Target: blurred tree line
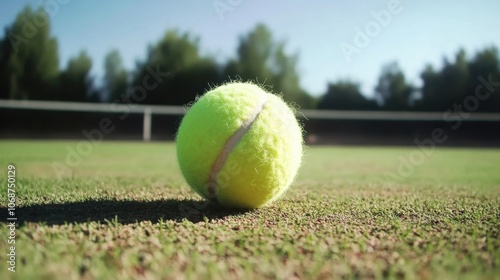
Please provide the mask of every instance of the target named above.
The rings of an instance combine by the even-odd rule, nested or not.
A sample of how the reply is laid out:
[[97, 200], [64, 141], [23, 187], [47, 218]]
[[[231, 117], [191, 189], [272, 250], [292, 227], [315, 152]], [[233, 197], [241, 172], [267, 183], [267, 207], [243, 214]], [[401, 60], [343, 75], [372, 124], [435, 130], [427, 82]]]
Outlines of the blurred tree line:
[[[477, 86], [481, 84], [488, 90], [500, 80], [499, 51], [494, 47], [487, 48], [470, 57], [462, 50], [457, 53], [453, 61], [445, 60], [442, 69], [434, 69], [432, 65], [427, 65], [421, 74], [422, 85], [418, 87], [408, 82], [396, 61], [383, 66], [372, 98], [361, 92], [359, 82], [342, 80], [328, 84], [326, 93], [317, 98], [313, 97], [301, 87], [299, 74], [297, 69], [298, 55], [285, 52], [285, 42], [276, 41], [267, 27], [261, 24], [239, 39], [239, 43], [235, 57], [224, 63], [217, 62], [213, 57], [201, 53], [198, 39], [189, 34], [173, 30], [169, 31], [156, 43], [149, 46], [145, 60], [137, 63], [135, 69], [129, 70], [124, 67], [120, 53], [112, 49], [106, 56], [104, 62], [105, 73], [101, 84], [89, 73], [94, 63], [84, 50], [71, 59], [63, 69], [59, 68], [58, 47], [57, 41], [50, 33], [50, 18], [42, 8], [34, 11], [27, 6], [5, 30], [0, 42], [0, 99], [55, 100], [89, 102], [110, 102], [181, 105], [191, 102], [210, 87], [231, 80], [253, 80], [272, 87], [274, 92], [282, 93], [285, 100], [306, 108], [350, 110], [398, 110], [443, 111], [451, 108], [455, 103], [462, 104], [467, 97], [475, 94]], [[500, 111], [500, 93], [494, 92], [478, 107], [478, 111]]]

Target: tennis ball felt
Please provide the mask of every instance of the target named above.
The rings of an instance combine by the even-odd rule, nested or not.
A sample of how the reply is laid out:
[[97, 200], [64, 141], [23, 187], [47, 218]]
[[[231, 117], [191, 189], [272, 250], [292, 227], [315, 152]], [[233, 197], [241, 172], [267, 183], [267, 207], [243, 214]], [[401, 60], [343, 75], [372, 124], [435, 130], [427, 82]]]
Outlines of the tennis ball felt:
[[302, 137], [302, 130], [295, 117], [294, 113], [280, 97], [265, 91], [255, 84], [238, 82], [225, 84], [209, 91], [196, 101], [184, 117], [180, 125], [177, 136], [177, 156], [181, 170], [188, 184], [200, 195], [209, 200], [230, 208], [257, 208], [265, 206], [282, 196], [294, 179], [301, 163], [303, 146]]

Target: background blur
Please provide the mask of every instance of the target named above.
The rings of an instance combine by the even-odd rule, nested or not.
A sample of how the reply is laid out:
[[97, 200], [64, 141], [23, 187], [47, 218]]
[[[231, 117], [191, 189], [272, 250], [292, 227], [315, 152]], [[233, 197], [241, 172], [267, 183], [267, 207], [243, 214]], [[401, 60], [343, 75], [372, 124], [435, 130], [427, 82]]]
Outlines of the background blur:
[[[152, 140], [173, 140], [185, 108], [145, 106], [152, 105], [185, 106], [211, 87], [230, 80], [255, 81], [280, 94], [297, 108], [307, 131], [306, 140], [311, 144], [369, 144], [412, 145], [432, 138], [437, 129], [442, 130], [447, 139], [439, 144], [453, 146], [500, 146], [500, 59], [497, 48], [500, 44], [498, 33], [500, 2], [493, 0], [478, 1], [454, 1], [368, 0], [347, 2], [305, 1], [222, 0], [206, 1], [129, 1], [24, 0], [0, 2], [0, 24], [3, 28], [0, 45], [0, 138], [142, 139], [149, 122]], [[74, 103], [18, 102], [13, 100], [70, 102]], [[111, 129], [103, 129], [102, 120], [109, 120]], [[151, 119], [143, 112], [152, 109]]]

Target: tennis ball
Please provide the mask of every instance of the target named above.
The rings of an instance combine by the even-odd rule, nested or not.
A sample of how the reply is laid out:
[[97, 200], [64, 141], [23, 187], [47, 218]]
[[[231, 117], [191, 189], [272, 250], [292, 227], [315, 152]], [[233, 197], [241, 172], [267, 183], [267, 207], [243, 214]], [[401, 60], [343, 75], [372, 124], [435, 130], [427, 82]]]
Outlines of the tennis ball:
[[265, 91], [255, 84], [237, 82], [223, 85], [211, 90], [198, 99], [182, 119], [177, 135], [177, 155], [180, 168], [188, 184], [200, 195], [209, 200], [230, 208], [257, 208], [265, 206], [282, 196], [292, 183], [301, 164], [303, 144], [302, 139], [302, 130], [295, 117], [294, 113], [280, 97]]

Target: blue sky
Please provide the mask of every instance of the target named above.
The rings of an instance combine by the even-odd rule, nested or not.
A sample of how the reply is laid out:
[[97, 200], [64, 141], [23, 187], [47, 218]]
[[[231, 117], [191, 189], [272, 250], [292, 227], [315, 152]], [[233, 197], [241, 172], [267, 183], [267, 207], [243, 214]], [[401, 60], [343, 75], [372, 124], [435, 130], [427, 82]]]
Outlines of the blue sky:
[[[53, 35], [58, 39], [61, 66], [65, 67], [67, 60], [83, 49], [90, 54], [94, 62], [92, 73], [97, 77], [103, 76], [103, 58], [113, 47], [119, 50], [128, 69], [133, 69], [136, 62], [145, 58], [147, 46], [158, 41], [168, 29], [187, 31], [200, 38], [200, 43], [204, 53], [213, 55], [221, 61], [234, 56], [239, 37], [247, 33], [258, 23], [265, 23], [271, 30], [275, 39], [287, 41], [287, 51], [299, 54], [299, 68], [302, 86], [315, 96], [326, 91], [327, 82], [347, 78], [360, 82], [365, 93], [372, 93], [382, 66], [390, 61], [397, 61], [409, 79], [416, 84], [420, 82], [419, 75], [427, 62], [440, 67], [444, 56], [452, 58], [461, 46], [471, 56], [478, 50], [494, 45], [500, 47], [500, 38], [498, 31], [500, 24], [500, 0], [473, 1], [459, 0], [432, 1], [428, 0], [374, 0], [340, 1], [314, 0], [308, 1], [222, 0], [198, 1], [194, 0], [108, 1], [89, 0], [85, 1], [71, 0], [19, 0], [15, 1], [0, 1], [0, 25], [4, 27], [12, 23], [17, 13], [27, 4], [37, 8], [40, 4], [56, 4], [58, 9], [51, 18]], [[370, 39], [356, 44], [355, 37], [360, 29]], [[348, 58], [342, 48], [348, 45], [358, 49]], [[383, 24], [377, 23], [374, 14], [390, 15], [390, 21], [386, 16]], [[217, 12], [216, 6], [231, 7], [226, 12]]]

